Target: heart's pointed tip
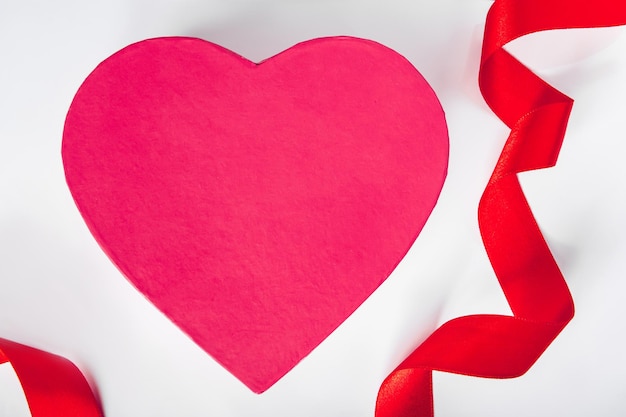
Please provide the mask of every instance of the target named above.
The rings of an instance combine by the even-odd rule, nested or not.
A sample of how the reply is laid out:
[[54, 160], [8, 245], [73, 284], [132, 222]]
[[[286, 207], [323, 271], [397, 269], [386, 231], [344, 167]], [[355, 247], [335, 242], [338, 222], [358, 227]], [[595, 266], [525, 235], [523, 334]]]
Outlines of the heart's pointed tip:
[[[295, 363], [283, 364], [284, 366], [275, 368], [271, 370], [267, 369], [259, 369], [264, 367], [262, 364], [263, 361], [259, 361], [256, 374], [248, 369], [240, 368], [236, 370], [232, 369], [228, 366], [224, 366], [235, 378], [251, 391], [255, 394], [259, 395], [266, 392], [275, 386], [288, 374], [289, 374], [300, 361]], [[305, 357], [308, 355], [303, 355], [301, 356]]]
[[243, 379], [238, 376], [237, 375], [237, 379], [241, 382], [251, 391], [255, 394], [259, 395], [264, 393], [277, 383], [285, 374], [282, 374], [279, 378], [270, 380], [260, 381], [257, 379]]
[[262, 394], [266, 391], [272, 386], [270, 385], [271, 386], [266, 386], [254, 388], [252, 387], [248, 387], [253, 393], [258, 395]]

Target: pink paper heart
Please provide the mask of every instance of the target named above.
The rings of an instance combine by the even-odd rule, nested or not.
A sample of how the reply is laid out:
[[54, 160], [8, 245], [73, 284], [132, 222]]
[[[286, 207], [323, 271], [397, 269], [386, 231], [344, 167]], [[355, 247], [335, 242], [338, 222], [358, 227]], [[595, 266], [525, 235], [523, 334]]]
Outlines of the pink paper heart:
[[190, 38], [159, 38], [136, 43], [113, 55], [97, 67], [78, 90], [67, 116], [62, 149], [67, 182], [84, 220], [101, 247], [133, 285], [199, 345], [252, 390], [261, 393], [283, 376], [335, 329], [387, 278], [417, 237], [436, 202], [446, 175], [448, 150], [447, 130], [443, 112], [432, 89], [408, 61], [388, 48], [371, 41], [344, 37], [319, 39], [301, 43], [258, 65], [207, 41]]

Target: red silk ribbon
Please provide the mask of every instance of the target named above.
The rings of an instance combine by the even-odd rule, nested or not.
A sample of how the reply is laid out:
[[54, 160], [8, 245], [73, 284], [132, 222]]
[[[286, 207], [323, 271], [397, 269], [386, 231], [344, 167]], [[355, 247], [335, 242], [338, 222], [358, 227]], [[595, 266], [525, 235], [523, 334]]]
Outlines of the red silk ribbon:
[[4, 339], [0, 339], [0, 364], [10, 362], [22, 386], [32, 417], [103, 417], [99, 404], [80, 370], [71, 362], [64, 358]]
[[616, 0], [496, 0], [487, 16], [479, 77], [480, 91], [493, 112], [510, 128], [511, 132], [479, 203], [478, 220], [485, 249], [514, 316], [494, 315], [474, 315], [456, 318], [443, 324], [386, 378], [380, 388], [376, 405], [376, 417], [433, 417], [432, 370], [492, 378], [513, 378], [525, 373], [573, 317], [574, 307], [568, 288], [534, 218], [518, 181], [517, 173], [554, 166], [561, 147], [573, 101], [546, 83], [502, 48], [509, 42], [530, 33], [552, 29], [606, 27], [626, 24], [626, 1]]

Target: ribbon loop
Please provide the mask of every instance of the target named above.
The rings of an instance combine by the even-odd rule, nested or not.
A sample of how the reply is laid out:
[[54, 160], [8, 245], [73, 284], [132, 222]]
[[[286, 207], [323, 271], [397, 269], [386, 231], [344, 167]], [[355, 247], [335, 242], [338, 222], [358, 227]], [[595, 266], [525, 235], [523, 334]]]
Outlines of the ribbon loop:
[[10, 362], [22, 386], [32, 417], [103, 417], [99, 404], [80, 370], [70, 361], [62, 357], [7, 340], [0, 338], [0, 363]]

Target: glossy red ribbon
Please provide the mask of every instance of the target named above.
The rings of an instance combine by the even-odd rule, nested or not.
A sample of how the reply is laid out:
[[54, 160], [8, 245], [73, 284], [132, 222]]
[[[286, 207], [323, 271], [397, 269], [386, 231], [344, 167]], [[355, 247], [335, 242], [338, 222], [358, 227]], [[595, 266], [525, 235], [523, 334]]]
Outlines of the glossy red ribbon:
[[553, 29], [614, 26], [626, 24], [626, 2], [618, 0], [496, 0], [487, 16], [479, 77], [482, 94], [493, 112], [512, 130], [479, 203], [478, 220], [485, 249], [514, 316], [492, 315], [475, 315], [456, 318], [442, 325], [387, 377], [380, 388], [376, 405], [376, 417], [433, 417], [432, 370], [492, 378], [512, 378], [525, 373], [573, 317], [574, 307], [568, 288], [534, 218], [518, 181], [517, 173], [554, 166], [561, 147], [573, 101], [546, 83], [502, 48], [507, 43], [526, 34]]
[[32, 417], [103, 417], [99, 404], [80, 370], [71, 362], [65, 358], [4, 339], [0, 339], [0, 364], [10, 362], [22, 386]]

